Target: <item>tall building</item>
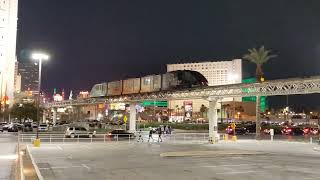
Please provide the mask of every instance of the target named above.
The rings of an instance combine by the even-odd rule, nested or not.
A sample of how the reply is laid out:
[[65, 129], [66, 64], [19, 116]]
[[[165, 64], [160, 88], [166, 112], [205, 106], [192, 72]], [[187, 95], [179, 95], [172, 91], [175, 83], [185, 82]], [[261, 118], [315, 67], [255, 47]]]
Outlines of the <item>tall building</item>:
[[[204, 75], [204, 76], [208, 81], [208, 86], [214, 86], [230, 84], [242, 83], [242, 59], [235, 59], [230, 61], [215, 61], [195, 63], [171, 64], [167, 65], [167, 72], [178, 70], [191, 70], [199, 72]], [[169, 101], [169, 108], [174, 109], [177, 107], [186, 107], [186, 104], [191, 104], [192, 108], [194, 112], [199, 112], [200, 108], [202, 104], [208, 107], [208, 102], [204, 100], [186, 100], [188, 101], [180, 100]], [[224, 98], [223, 101], [241, 101], [241, 98]]]
[[21, 92], [32, 91], [34, 95], [38, 93], [38, 77], [39, 71], [38, 64], [29, 62], [26, 63], [19, 63], [18, 68], [19, 69], [18, 72], [20, 74], [21, 78]]
[[195, 63], [173, 64], [168, 64], [167, 66], [167, 70], [168, 72], [178, 70], [191, 70], [199, 72], [204, 75], [208, 81], [208, 85], [211, 86], [222, 85], [240, 83], [242, 82], [242, 60], [240, 59], [236, 59], [234, 60], [229, 61], [207, 62]]
[[15, 73], [16, 51], [16, 44], [17, 22], [18, 0], [1, 0], [0, 3], [0, 74], [0, 96], [2, 100], [6, 96], [8, 97], [8, 101], [12, 104], [14, 95], [15, 87]]

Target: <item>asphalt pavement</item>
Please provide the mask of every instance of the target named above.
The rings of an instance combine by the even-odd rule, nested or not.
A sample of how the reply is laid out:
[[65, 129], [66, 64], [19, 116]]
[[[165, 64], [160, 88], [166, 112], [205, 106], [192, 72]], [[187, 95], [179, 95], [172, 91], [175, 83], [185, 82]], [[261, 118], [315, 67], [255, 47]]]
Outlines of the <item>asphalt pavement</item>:
[[39, 148], [35, 148], [29, 145], [29, 149], [44, 179], [54, 179], [69, 180], [78, 179], [129, 180], [161, 180], [165, 179], [186, 180], [235, 180], [307, 180], [320, 179], [319, 162], [320, 152], [314, 150], [318, 145], [306, 143], [286, 142], [278, 142], [247, 140], [240, 140], [237, 142], [221, 142], [213, 145], [205, 143], [201, 144], [175, 144], [168, 141], [163, 143], [113, 142], [108, 143], [78, 144], [44, 144]]
[[16, 151], [17, 143], [17, 136], [12, 135], [14, 134], [6, 133], [1, 133], [0, 131], [0, 180], [3, 180], [14, 179], [16, 174], [15, 169], [17, 161], [17, 155]]

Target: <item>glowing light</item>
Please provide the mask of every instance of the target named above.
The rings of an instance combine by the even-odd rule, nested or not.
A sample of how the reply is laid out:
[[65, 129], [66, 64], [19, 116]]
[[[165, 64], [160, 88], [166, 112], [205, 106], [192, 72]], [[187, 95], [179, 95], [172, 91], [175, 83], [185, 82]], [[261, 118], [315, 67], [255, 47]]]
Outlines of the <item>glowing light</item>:
[[32, 59], [37, 60], [48, 60], [49, 58], [49, 56], [43, 53], [33, 53], [32, 55]]

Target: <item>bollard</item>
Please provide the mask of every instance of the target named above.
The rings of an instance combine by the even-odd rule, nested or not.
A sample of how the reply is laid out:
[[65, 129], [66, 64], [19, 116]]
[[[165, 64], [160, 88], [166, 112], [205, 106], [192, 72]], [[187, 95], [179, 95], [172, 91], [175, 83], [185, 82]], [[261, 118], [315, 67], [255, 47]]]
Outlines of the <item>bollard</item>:
[[40, 147], [40, 143], [41, 143], [40, 139], [34, 139], [33, 143], [34, 147]]
[[223, 137], [224, 141], [228, 141], [228, 137], [229, 135], [228, 134], [224, 134]]
[[130, 134], [129, 136], [129, 144], [130, 142]]
[[104, 144], [106, 141], [106, 135], [104, 135]]
[[50, 136], [50, 140], [49, 144], [51, 144], [51, 133]]
[[274, 129], [270, 129], [271, 141], [273, 141], [273, 140], [274, 136], [273, 138], [274, 134]]
[[314, 143], [313, 142], [313, 138], [311, 136], [310, 138], [310, 144]]
[[232, 141], [235, 142], [237, 141], [237, 136], [232, 136]]

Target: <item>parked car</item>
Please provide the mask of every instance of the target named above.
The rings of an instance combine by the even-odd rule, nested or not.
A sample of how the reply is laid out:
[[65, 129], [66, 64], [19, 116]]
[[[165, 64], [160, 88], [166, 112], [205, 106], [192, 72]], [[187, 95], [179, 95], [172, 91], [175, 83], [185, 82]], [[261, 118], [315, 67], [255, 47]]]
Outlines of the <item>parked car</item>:
[[[235, 134], [238, 135], [245, 135], [247, 133], [247, 129], [244, 127], [236, 127], [235, 130]], [[232, 130], [231, 126], [228, 126], [226, 129], [226, 134], [233, 135], [234, 133], [233, 128]]]
[[15, 124], [11, 124], [9, 125], [7, 130], [9, 131], [7, 132], [17, 132], [22, 130], [23, 129], [23, 125], [21, 124], [13, 123]]
[[67, 127], [67, 129], [65, 131], [65, 137], [75, 138], [76, 137], [87, 137], [91, 138], [95, 136], [96, 135], [96, 131], [90, 131], [83, 127]]
[[303, 135], [304, 133], [302, 129], [298, 127], [286, 127], [288, 128], [284, 128], [282, 131], [282, 134], [287, 135]]
[[246, 128], [248, 133], [255, 133], [256, 131], [256, 124], [254, 123], [250, 123], [252, 124], [247, 123], [245, 126], [245, 128]]
[[11, 124], [3, 124], [3, 131], [7, 131], [10, 125]]
[[25, 132], [32, 131], [32, 123], [28, 122], [27, 122], [25, 123], [24, 124], [23, 131]]
[[46, 124], [39, 124], [38, 130], [41, 131], [48, 131], [48, 125]]
[[108, 133], [107, 134], [106, 136], [110, 138], [130, 138], [128, 137], [132, 138], [136, 138], [135, 137], [134, 133], [127, 132], [126, 130], [121, 129], [117, 129], [115, 130], [114, 130]]
[[306, 127], [303, 129], [303, 135], [318, 135], [319, 133], [319, 129], [318, 128]]

